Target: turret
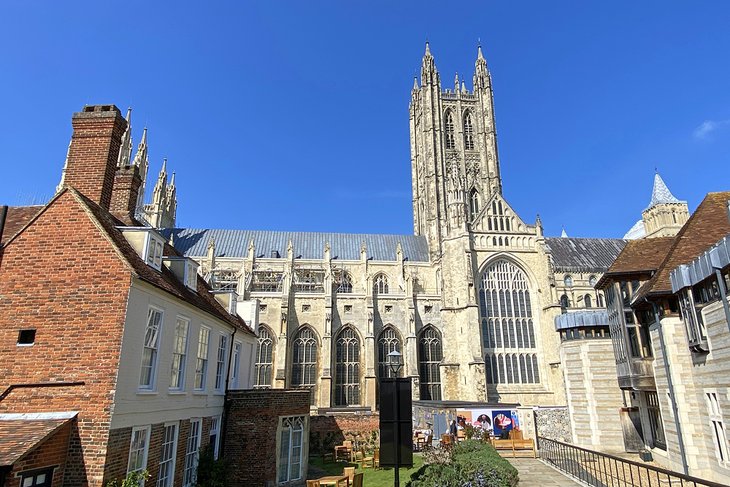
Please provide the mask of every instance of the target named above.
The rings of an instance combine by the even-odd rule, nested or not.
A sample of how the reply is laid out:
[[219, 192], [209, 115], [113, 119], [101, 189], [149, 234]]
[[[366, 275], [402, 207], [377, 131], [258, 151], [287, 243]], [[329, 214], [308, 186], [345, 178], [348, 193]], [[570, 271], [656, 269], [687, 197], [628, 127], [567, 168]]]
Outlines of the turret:
[[672, 236], [676, 235], [689, 218], [689, 212], [687, 202], [678, 200], [670, 191], [658, 172], [655, 173], [651, 199], [649, 206], [643, 211], [642, 216], [645, 232], [647, 238], [653, 237]]
[[421, 86], [430, 85], [440, 85], [440, 80], [438, 72], [435, 65], [435, 61], [430, 51], [429, 43], [426, 42], [425, 52], [423, 57], [421, 71]]
[[491, 86], [491, 80], [486, 61], [482, 52], [481, 45], [478, 45], [478, 52], [477, 59], [475, 63], [475, 71], [473, 79], [474, 87], [475, 91], [487, 89]]
[[128, 108], [125, 119], [127, 122], [127, 127], [122, 137], [121, 145], [116, 167], [126, 167], [130, 165], [132, 152], [132, 140], [131, 133], [132, 129], [131, 124], [131, 113], [132, 109]]
[[147, 142], [147, 128], [145, 127], [143, 131], [143, 134], [133, 161], [133, 165], [138, 167], [142, 183], [140, 189], [137, 204], [136, 215], [138, 219], [142, 218], [144, 207], [144, 196], [149, 164]]

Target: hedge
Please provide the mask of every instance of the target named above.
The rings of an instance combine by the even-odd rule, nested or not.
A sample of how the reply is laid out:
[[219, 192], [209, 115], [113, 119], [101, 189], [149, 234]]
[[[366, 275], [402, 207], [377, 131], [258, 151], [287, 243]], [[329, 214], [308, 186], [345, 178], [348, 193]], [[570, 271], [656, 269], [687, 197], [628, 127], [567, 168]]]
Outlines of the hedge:
[[518, 472], [508, 461], [501, 457], [491, 445], [477, 440], [467, 440], [456, 445], [447, 456], [448, 460], [444, 462], [443, 455], [436, 455], [440, 458], [434, 463], [426, 464], [413, 475], [406, 487], [515, 487], [518, 482]]

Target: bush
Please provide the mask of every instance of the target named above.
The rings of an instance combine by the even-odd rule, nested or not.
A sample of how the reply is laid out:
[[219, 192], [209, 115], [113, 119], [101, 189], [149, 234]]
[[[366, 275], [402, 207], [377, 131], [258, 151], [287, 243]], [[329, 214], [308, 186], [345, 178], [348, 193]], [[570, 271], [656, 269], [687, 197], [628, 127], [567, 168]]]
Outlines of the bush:
[[139, 487], [143, 481], [148, 479], [150, 475], [147, 470], [139, 472], [132, 472], [128, 473], [124, 479], [119, 479], [107, 482], [106, 487]]
[[214, 453], [212, 445], [208, 445], [200, 450], [199, 462], [197, 472], [197, 487], [226, 487], [227, 465], [226, 460], [219, 458], [218, 460], [214, 459]]
[[446, 455], [440, 456], [435, 454], [424, 460], [436, 460], [423, 466], [413, 477], [406, 487], [513, 487], [517, 485], [518, 477], [516, 469], [506, 460], [500, 457], [496, 451], [491, 445], [475, 440], [467, 440], [455, 446], [450, 455], [451, 459], [450, 463], [443, 463], [443, 459]]

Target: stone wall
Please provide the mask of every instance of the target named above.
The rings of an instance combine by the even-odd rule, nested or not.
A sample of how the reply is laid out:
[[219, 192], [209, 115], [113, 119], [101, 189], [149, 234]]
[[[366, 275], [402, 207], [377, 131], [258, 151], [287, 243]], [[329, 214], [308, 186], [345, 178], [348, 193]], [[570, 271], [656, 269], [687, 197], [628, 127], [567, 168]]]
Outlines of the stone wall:
[[546, 438], [569, 443], [572, 441], [571, 420], [567, 407], [551, 407], [547, 408], [538, 408], [534, 410], [536, 429], [539, 436]]
[[335, 445], [339, 445], [345, 440], [353, 441], [356, 448], [370, 449], [379, 445], [379, 415], [375, 413], [366, 413], [360, 414], [355, 413], [311, 416], [310, 421], [310, 451], [317, 454], [332, 452]]

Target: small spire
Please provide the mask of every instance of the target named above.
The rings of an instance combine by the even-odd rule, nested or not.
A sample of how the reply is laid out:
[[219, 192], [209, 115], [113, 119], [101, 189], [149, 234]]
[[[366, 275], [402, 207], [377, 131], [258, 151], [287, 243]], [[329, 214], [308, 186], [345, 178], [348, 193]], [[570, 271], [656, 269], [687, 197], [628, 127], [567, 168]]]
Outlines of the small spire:
[[164, 174], [166, 178], [166, 170], [167, 158], [163, 158], [163, 163], [160, 172], [160, 176], [162, 176]]
[[478, 57], [477, 59], [481, 60], [485, 60], [482, 50], [481, 44], [479, 41], [478, 46]]
[[564, 227], [563, 226], [561, 234], [561, 238], [568, 238], [568, 235]]
[[413, 87], [413, 91], [418, 91], [419, 87], [418, 86], [418, 81], [417, 76], [414, 76]]
[[120, 151], [118, 157], [117, 166], [122, 167], [129, 166], [132, 158], [131, 120], [131, 107], [129, 107], [125, 119], [127, 123], [127, 126], [123, 135], [122, 136]]
[[427, 56], [431, 56], [429, 41], [427, 40], [426, 39], [425, 48], [425, 52], [424, 57]]
[[171, 178], [169, 185], [169, 188], [174, 189], [175, 187], [175, 172], [173, 172]]
[[459, 79], [458, 72], [456, 72], [455, 77], [455, 81], [454, 79], [455, 86], [454, 91], [457, 92], [459, 91]]
[[461, 91], [465, 93], [467, 92], [466, 85], [465, 87], [465, 83], [463, 80], [461, 83]]

